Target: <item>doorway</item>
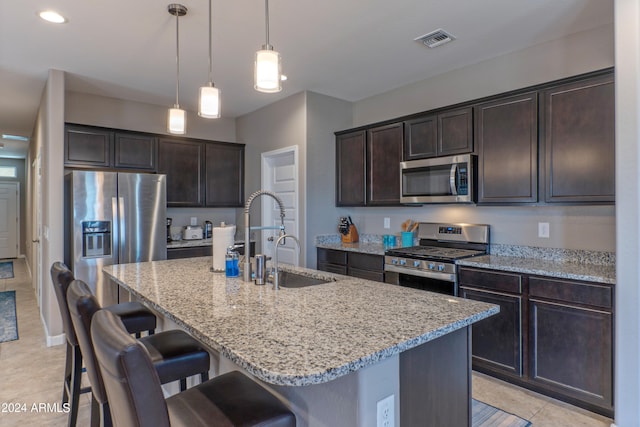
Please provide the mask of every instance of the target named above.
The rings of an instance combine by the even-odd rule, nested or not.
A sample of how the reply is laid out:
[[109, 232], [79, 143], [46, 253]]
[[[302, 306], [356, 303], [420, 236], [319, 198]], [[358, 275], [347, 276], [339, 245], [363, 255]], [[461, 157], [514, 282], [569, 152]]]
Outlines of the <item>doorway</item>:
[[[300, 241], [304, 242], [303, 236], [300, 236], [299, 215], [299, 183], [298, 150], [297, 145], [262, 153], [262, 168], [261, 188], [273, 192], [283, 201], [285, 209], [285, 229], [287, 233], [296, 236]], [[268, 197], [261, 199], [262, 225], [280, 226], [280, 211], [274, 200]], [[285, 239], [285, 244], [280, 246], [278, 254], [278, 261], [298, 266], [302, 248], [298, 248], [294, 239]], [[278, 234], [277, 230], [263, 230], [261, 238], [263, 254], [273, 257], [274, 253], [274, 244]]]
[[20, 190], [18, 182], [0, 182], [0, 259], [11, 258], [17, 258], [18, 254], [19, 231], [20, 227], [19, 207], [18, 203]]

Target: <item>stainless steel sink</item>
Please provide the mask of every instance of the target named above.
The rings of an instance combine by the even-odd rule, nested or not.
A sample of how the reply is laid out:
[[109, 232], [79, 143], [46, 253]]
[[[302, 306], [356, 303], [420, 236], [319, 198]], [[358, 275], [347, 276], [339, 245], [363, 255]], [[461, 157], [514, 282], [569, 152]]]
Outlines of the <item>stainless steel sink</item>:
[[335, 279], [330, 279], [316, 278], [309, 276], [290, 272], [286, 271], [279, 271], [279, 286], [285, 288], [299, 288], [311, 286], [328, 283], [335, 281]]

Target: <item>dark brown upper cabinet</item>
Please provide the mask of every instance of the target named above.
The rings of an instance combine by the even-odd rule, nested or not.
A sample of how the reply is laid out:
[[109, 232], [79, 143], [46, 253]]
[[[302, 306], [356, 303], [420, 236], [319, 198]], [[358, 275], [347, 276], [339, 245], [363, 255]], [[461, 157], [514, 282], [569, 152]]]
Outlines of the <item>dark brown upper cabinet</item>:
[[544, 109], [544, 136], [546, 188], [545, 201], [550, 203], [595, 202], [611, 203], [615, 201], [615, 98], [613, 73], [553, 87], [542, 92]]
[[477, 105], [475, 109], [475, 139], [479, 153], [478, 180], [478, 204], [538, 202], [538, 122], [537, 118], [538, 104], [537, 91], [521, 95], [508, 97]]
[[205, 205], [204, 178], [203, 164], [204, 165], [205, 146], [203, 142], [173, 139], [168, 137], [160, 137], [158, 143], [158, 173], [167, 174], [167, 207], [201, 207]]
[[112, 165], [114, 132], [107, 129], [76, 125], [65, 125], [64, 163], [65, 166], [80, 168], [107, 168]]
[[402, 122], [388, 125], [372, 128], [367, 131], [367, 162], [366, 166], [367, 174], [367, 192], [366, 205], [400, 205], [400, 163], [402, 159], [403, 129]]
[[411, 160], [450, 155], [468, 153], [473, 151], [473, 115], [472, 108], [468, 107], [443, 112], [438, 114], [432, 114], [410, 120], [404, 121], [404, 137], [403, 160]]
[[364, 206], [366, 199], [365, 191], [366, 173], [366, 135], [365, 131], [357, 131], [336, 136], [336, 206]]
[[245, 146], [241, 144], [213, 143], [207, 143], [205, 146], [205, 166], [206, 194], [205, 203], [207, 207], [240, 207], [244, 205], [244, 154]]
[[156, 171], [157, 146], [157, 138], [153, 135], [134, 133], [120, 132], [116, 132], [114, 140], [115, 149], [114, 162], [113, 166], [117, 168]]
[[95, 169], [113, 169], [118, 170], [129, 169], [143, 171], [156, 171], [157, 146], [157, 139], [155, 135], [97, 127], [67, 124], [65, 130], [64, 167]]

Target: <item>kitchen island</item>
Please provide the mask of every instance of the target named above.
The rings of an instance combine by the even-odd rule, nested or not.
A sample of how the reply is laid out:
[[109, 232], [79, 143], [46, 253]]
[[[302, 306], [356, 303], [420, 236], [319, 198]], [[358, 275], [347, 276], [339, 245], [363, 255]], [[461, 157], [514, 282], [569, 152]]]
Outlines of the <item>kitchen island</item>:
[[108, 266], [103, 271], [120, 287], [205, 343], [213, 351], [215, 363], [214, 372], [220, 373], [239, 368], [252, 375], [289, 403], [296, 415], [299, 426], [376, 426], [377, 402], [391, 395], [395, 425], [465, 426], [470, 424], [470, 324], [499, 312], [497, 306], [375, 282], [295, 267], [282, 268], [326, 279], [329, 283], [301, 288], [284, 288], [274, 290], [272, 285], [259, 286], [210, 271], [210, 257]]

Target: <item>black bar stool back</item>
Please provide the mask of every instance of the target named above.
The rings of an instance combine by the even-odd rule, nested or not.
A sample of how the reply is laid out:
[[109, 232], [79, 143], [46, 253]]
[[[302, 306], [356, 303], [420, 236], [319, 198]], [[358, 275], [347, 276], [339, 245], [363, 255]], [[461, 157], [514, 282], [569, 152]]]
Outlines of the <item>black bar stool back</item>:
[[181, 426], [198, 427], [202, 426], [285, 427], [296, 427], [295, 415], [278, 399], [255, 381], [237, 371], [227, 373], [164, 400], [158, 375], [144, 346], [127, 334], [119, 318], [106, 310], [101, 310], [93, 316], [91, 332], [95, 353], [99, 364], [115, 425], [122, 426], [154, 427]]

